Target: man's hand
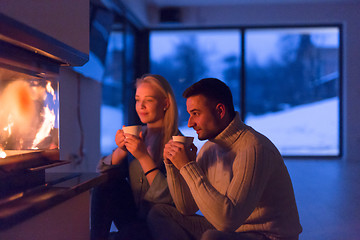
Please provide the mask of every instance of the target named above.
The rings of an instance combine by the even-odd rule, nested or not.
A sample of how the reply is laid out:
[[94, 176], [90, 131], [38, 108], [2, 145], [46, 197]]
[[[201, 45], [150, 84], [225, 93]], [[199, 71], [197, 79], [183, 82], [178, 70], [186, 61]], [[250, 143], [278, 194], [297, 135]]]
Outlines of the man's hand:
[[184, 144], [171, 140], [165, 145], [164, 152], [164, 158], [166, 163], [168, 159], [170, 161], [175, 165], [176, 168], [180, 170], [183, 166], [192, 161], [195, 161], [196, 157], [196, 153], [197, 149], [193, 143], [191, 146], [186, 147]]

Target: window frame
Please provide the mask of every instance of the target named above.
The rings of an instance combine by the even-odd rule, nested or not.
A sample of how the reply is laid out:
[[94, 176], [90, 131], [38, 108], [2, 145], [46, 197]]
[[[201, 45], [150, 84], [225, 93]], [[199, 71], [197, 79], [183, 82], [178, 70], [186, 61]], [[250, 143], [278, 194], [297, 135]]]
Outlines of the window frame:
[[[246, 115], [246, 106], [245, 102], [246, 96], [246, 63], [245, 59], [246, 55], [246, 48], [245, 33], [247, 30], [262, 29], [273, 29], [296, 28], [309, 28], [332, 27], [338, 28], [339, 32], [339, 56], [338, 63], [339, 75], [338, 90], [339, 88], [338, 96], [339, 100], [338, 113], [339, 124], [338, 125], [338, 144], [339, 142], [338, 150], [339, 150], [337, 155], [281, 155], [287, 159], [340, 159], [343, 155], [343, 25], [339, 23], [335, 23], [333, 24], [292, 24], [270, 25], [246, 26], [212, 27], [181, 27], [173, 28], [169, 27], [155, 28], [149, 28], [149, 44], [150, 42], [150, 36], [153, 31], [167, 31], [206, 30], [238, 30], [241, 35], [240, 38], [240, 69], [239, 73], [240, 85], [240, 114], [242, 121], [245, 121]], [[150, 55], [150, 51], [149, 49], [148, 59], [149, 69], [151, 64]]]

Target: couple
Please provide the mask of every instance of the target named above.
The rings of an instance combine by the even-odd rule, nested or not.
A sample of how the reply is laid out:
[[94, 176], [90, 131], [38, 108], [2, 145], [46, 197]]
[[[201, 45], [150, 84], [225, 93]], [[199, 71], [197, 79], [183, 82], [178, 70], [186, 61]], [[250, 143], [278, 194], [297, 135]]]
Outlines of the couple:
[[[145, 75], [136, 81], [136, 110], [141, 121], [144, 125], [140, 137], [125, 134], [119, 129], [114, 140], [118, 146], [111, 155], [104, 158], [100, 161], [98, 169], [103, 172], [108, 172], [109, 180], [104, 184], [94, 189], [92, 199], [91, 234], [93, 239], [108, 239], [111, 222], [114, 221], [119, 231], [113, 239], [152, 239], [170, 240], [177, 239], [185, 240], [190, 239], [215, 240], [232, 239], [246, 240], [255, 239], [297, 239], [302, 229], [300, 223], [291, 181], [282, 157], [270, 140], [242, 122], [238, 114], [234, 109], [231, 91], [228, 86], [218, 79], [210, 78], [203, 79], [186, 89], [183, 95], [186, 99], [187, 110], [190, 115], [187, 125], [196, 131], [200, 140], [208, 140], [196, 156], [197, 148], [193, 145], [187, 148], [183, 145], [171, 140], [171, 135], [181, 135], [177, 127], [177, 109], [173, 92], [168, 82], [160, 75]], [[195, 214], [199, 209], [204, 216]]]

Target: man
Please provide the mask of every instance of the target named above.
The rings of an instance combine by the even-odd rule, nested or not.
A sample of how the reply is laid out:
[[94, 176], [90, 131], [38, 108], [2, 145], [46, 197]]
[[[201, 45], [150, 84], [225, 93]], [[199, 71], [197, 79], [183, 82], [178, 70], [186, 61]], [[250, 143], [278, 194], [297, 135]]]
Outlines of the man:
[[[300, 223], [292, 185], [289, 175], [283, 160], [276, 147], [264, 136], [242, 122], [238, 114], [234, 109], [231, 92], [227, 85], [217, 79], [211, 78], [205, 78], [186, 89], [183, 95], [187, 100], [187, 110], [190, 115], [188, 125], [196, 131], [200, 140], [208, 139], [201, 149], [196, 157], [196, 149], [194, 145], [188, 150], [184, 145], [170, 140], [166, 145], [164, 151], [164, 156], [167, 172], [168, 185], [176, 207], [164, 205], [157, 205], [151, 210], [148, 219], [154, 239], [200, 239], [204, 240], [225, 239], [263, 239], [290, 240], [297, 239], [302, 230]], [[203, 216], [195, 215], [199, 208]]]

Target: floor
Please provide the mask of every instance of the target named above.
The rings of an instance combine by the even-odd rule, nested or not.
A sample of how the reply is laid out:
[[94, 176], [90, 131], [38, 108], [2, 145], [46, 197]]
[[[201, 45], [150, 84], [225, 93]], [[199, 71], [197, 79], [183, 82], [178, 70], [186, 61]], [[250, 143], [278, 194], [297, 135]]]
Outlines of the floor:
[[360, 240], [360, 163], [348, 163], [338, 160], [290, 160], [285, 161], [292, 179], [300, 217], [300, 220], [303, 227], [303, 231], [300, 236], [300, 240]]
[[[348, 163], [338, 160], [287, 160], [285, 161], [293, 183], [296, 199], [303, 231], [300, 235], [300, 240], [360, 240], [360, 163]], [[116, 231], [115, 226], [112, 226], [112, 231]]]

